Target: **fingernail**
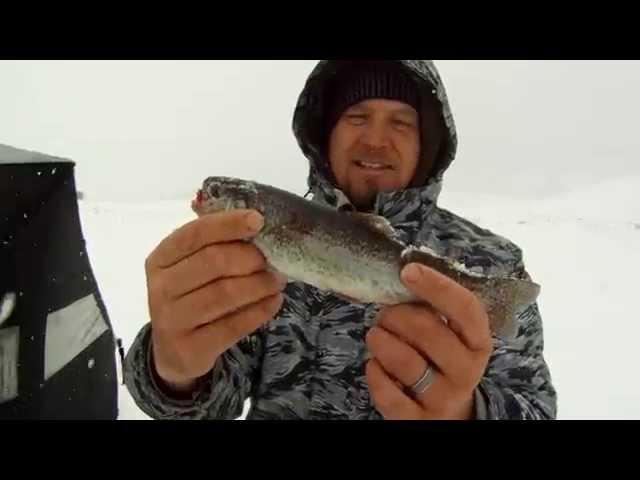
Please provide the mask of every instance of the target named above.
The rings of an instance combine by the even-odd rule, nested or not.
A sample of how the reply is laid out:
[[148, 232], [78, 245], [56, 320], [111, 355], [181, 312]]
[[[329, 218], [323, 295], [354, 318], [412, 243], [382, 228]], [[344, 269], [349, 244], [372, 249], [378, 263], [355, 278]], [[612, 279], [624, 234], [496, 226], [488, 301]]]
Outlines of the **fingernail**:
[[264, 217], [257, 212], [250, 212], [246, 218], [246, 222], [249, 228], [254, 231], [258, 231], [262, 228], [264, 224]]
[[421, 274], [419, 265], [411, 264], [403, 269], [402, 275], [405, 280], [409, 282], [416, 282], [419, 278], [420, 274]]

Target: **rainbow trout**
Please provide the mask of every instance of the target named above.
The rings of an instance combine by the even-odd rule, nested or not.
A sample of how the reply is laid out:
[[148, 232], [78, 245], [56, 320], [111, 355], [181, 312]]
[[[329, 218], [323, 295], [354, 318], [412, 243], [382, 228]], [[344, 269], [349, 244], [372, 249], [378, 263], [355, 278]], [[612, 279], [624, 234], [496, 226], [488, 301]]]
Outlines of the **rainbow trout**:
[[400, 278], [400, 272], [407, 263], [421, 263], [449, 277], [476, 294], [485, 306], [489, 317], [491, 330], [498, 336], [511, 337], [517, 332], [517, 314], [536, 300], [540, 290], [540, 286], [530, 281], [511, 278], [485, 276], [466, 269], [464, 265], [439, 255], [426, 247], [407, 246], [394, 237], [393, 229], [384, 217], [354, 212], [342, 212], [268, 185], [229, 177], [208, 177], [192, 202], [192, 210], [200, 216], [220, 211], [241, 208], [255, 209], [264, 216], [265, 224], [260, 233], [251, 240], [263, 254], [271, 268], [294, 281], [299, 281], [359, 302], [387, 305], [409, 302], [422, 302], [405, 287]]

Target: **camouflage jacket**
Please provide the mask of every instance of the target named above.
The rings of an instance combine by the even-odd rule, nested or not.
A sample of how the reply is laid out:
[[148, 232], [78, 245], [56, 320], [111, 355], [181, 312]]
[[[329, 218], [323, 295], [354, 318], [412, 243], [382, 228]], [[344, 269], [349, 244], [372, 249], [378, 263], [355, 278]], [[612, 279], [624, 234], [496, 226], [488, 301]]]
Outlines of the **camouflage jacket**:
[[[125, 383], [139, 407], [153, 418], [214, 419], [234, 419], [241, 416], [246, 399], [252, 402], [246, 419], [381, 419], [370, 398], [365, 372], [368, 353], [364, 339], [377, 311], [376, 305], [351, 303], [329, 292], [320, 291], [306, 284], [290, 282], [285, 290], [285, 300], [279, 313], [273, 320], [224, 353], [197, 392], [188, 400], [169, 399], [155, 384], [149, 363], [150, 343], [150, 323], [143, 327], [128, 352], [125, 363]], [[419, 82], [425, 94], [435, 95], [439, 102], [447, 138], [438, 160], [436, 172], [423, 185], [378, 195], [373, 212], [386, 217], [405, 243], [424, 245], [453, 258], [480, 272], [528, 278], [520, 248], [508, 240], [439, 207], [437, 203], [444, 173], [454, 158], [457, 144], [456, 130], [444, 87], [434, 65], [429, 61], [401, 61]], [[476, 419], [551, 419], [556, 417], [556, 394], [543, 353], [543, 333], [541, 316], [536, 303], [520, 314], [518, 334], [509, 341], [494, 337], [494, 350], [488, 366], [475, 394]], [[294, 133], [310, 165], [308, 184], [314, 200], [340, 209], [348, 200], [331, 182], [317, 134], [317, 124], [321, 116], [322, 87], [335, 71], [336, 62], [321, 61], [311, 74], [299, 98], [293, 121]]]

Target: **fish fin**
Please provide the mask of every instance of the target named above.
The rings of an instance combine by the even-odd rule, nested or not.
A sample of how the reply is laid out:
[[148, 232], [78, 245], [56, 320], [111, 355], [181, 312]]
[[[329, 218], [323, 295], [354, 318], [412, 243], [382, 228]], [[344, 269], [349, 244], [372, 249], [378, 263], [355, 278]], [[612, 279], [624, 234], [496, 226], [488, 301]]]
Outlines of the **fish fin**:
[[378, 215], [353, 211], [346, 211], [345, 213], [362, 222], [374, 230], [379, 232], [392, 239], [397, 240], [397, 234], [395, 230], [387, 219]]
[[350, 303], [363, 303], [362, 301], [358, 299], [336, 291], [332, 291], [333, 294], [339, 298]]
[[541, 290], [541, 286], [532, 281], [513, 278], [496, 279], [497, 285], [493, 287], [493, 292], [485, 291], [482, 295], [486, 303], [491, 325], [491, 330], [498, 336], [504, 339], [512, 339], [517, 335], [519, 328], [519, 316], [536, 302]]

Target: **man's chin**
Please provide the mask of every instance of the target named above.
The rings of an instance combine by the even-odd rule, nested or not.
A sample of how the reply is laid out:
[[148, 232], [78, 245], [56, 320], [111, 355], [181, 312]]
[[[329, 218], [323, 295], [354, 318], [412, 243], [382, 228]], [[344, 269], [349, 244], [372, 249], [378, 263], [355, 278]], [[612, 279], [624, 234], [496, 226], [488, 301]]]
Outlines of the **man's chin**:
[[366, 194], [354, 194], [350, 199], [354, 206], [360, 211], [370, 211], [373, 207], [376, 199], [377, 193], [375, 190]]

